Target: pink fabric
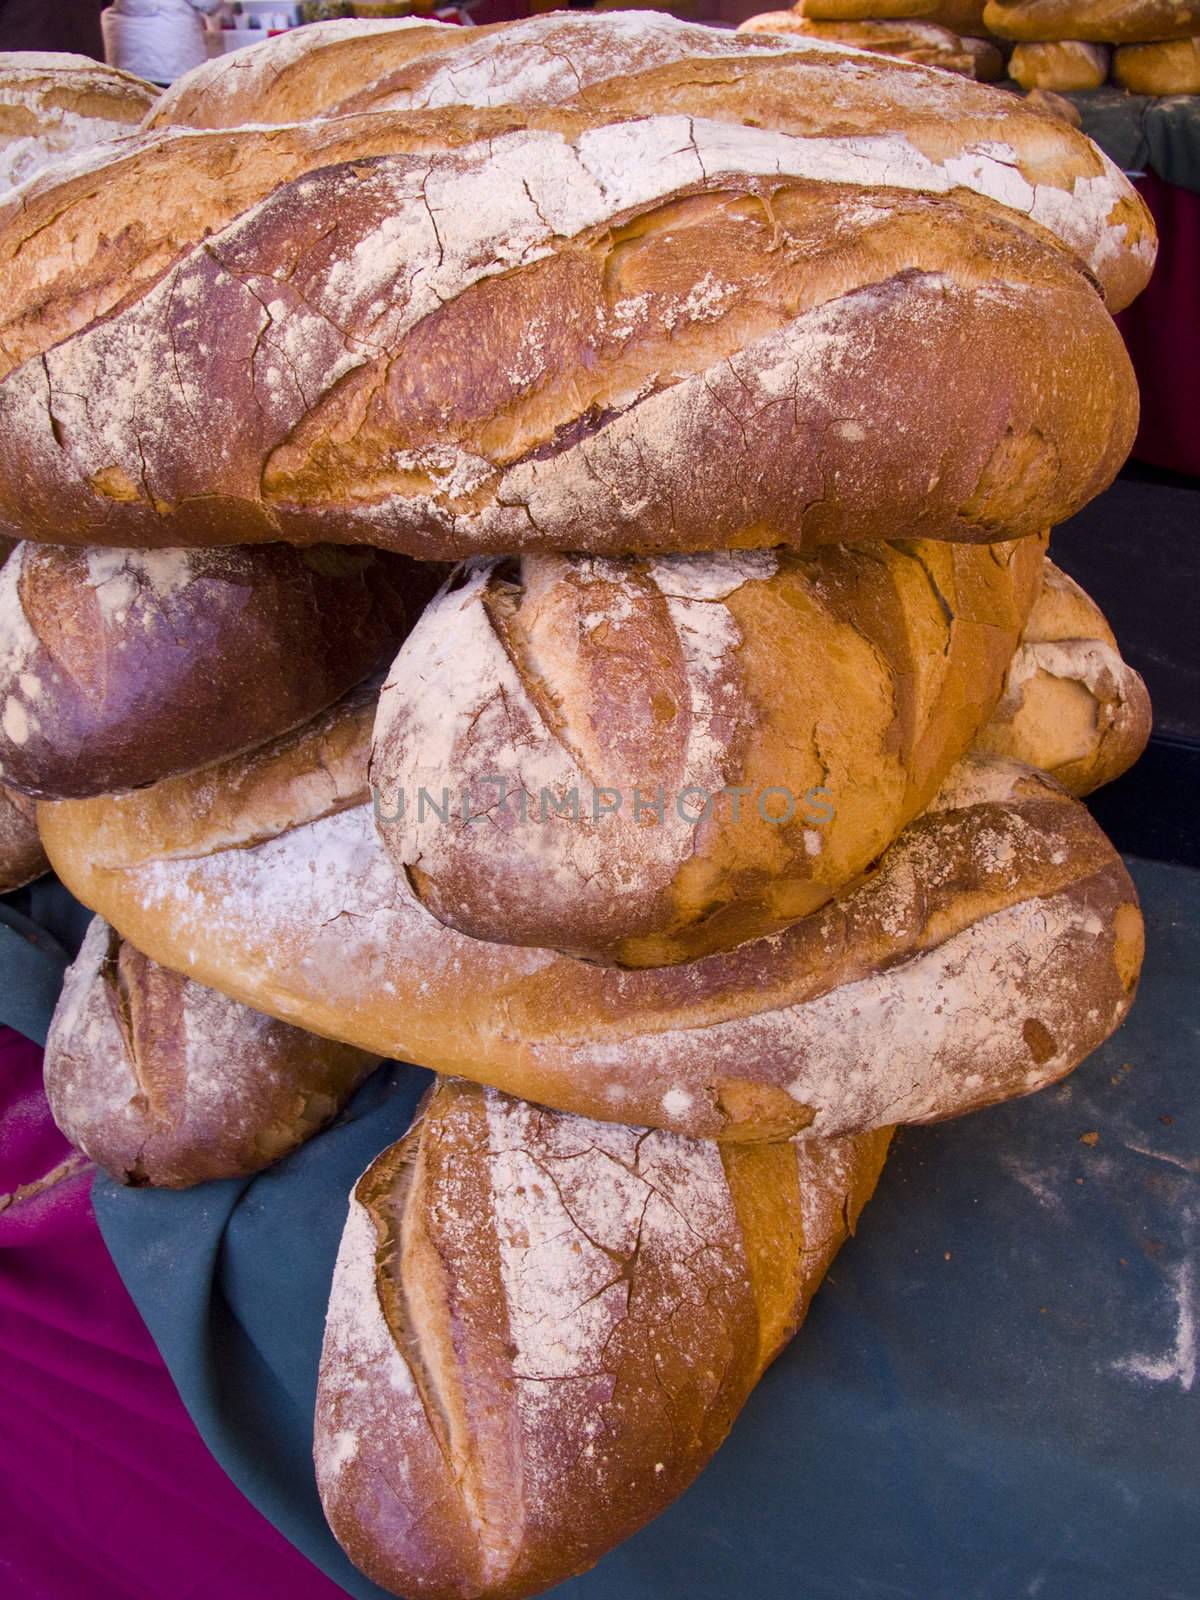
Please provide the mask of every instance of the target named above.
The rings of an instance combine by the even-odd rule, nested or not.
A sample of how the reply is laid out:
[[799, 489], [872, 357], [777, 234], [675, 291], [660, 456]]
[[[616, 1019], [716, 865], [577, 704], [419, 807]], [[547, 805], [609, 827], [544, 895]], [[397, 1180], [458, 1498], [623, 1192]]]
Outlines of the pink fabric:
[[1117, 318], [1136, 370], [1141, 394], [1141, 422], [1133, 453], [1138, 460], [1186, 474], [1200, 474], [1200, 194], [1166, 182], [1152, 171], [1137, 179], [1137, 187], [1150, 208], [1160, 235], [1160, 254], [1150, 284], [1140, 297]]
[[[289, 1545], [240, 1494], [210, 1456], [179, 1400], [168, 1374], [101, 1241], [90, 1203], [91, 1167], [81, 1167], [34, 1196], [0, 1199], [0, 1565], [0, 1593], [10, 1600], [272, 1600], [344, 1600], [343, 1592]], [[0, 1197], [9, 1197], [60, 1167], [72, 1152], [52, 1122], [41, 1084], [41, 1051], [10, 1030], [0, 1028]]]

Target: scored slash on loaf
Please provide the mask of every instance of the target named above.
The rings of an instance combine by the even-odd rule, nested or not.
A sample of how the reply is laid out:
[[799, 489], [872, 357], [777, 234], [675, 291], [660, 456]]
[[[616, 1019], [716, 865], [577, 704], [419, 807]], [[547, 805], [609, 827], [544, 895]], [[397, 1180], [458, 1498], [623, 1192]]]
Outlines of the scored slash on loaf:
[[[733, 946], [807, 914], [856, 879], [920, 810], [987, 720], [1042, 578], [1042, 545], [1030, 539], [988, 546], [923, 543], [825, 548], [806, 559], [787, 552], [667, 558], [653, 562], [544, 557], [478, 566], [451, 583], [425, 613], [393, 664], [376, 719], [370, 774], [383, 842], [425, 905], [442, 921], [478, 938], [552, 948], [630, 966], [657, 966]], [[456, 801], [453, 818], [421, 812], [421, 789], [437, 793], [449, 772], [471, 793], [472, 821]], [[646, 827], [639, 785], [650, 771], [662, 792], [662, 819]], [[804, 797], [821, 799], [815, 827]], [[496, 798], [500, 784], [526, 802]]]
[[800, 1324], [813, 1292], [875, 1186], [891, 1130], [839, 1140], [741, 1150], [562, 1116], [469, 1084], [441, 1081], [429, 1094], [408, 1137], [378, 1158], [356, 1186], [334, 1276], [318, 1389], [315, 1452], [318, 1485], [331, 1526], [366, 1574], [397, 1594], [527, 1595], [590, 1567], [605, 1550], [662, 1511], [695, 1477], [724, 1437], [759, 1376]]

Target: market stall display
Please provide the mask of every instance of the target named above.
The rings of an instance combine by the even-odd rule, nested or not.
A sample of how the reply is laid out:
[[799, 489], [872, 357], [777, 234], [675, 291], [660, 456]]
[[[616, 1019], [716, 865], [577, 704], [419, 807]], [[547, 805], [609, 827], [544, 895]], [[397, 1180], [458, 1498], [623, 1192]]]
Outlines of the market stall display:
[[330, 23], [209, 63], [164, 96], [135, 141], [36, 179], [0, 213], [0, 252], [11, 286], [0, 326], [0, 519], [19, 546], [2, 579], [4, 780], [37, 797], [41, 838], [61, 879], [98, 917], [65, 984], [47, 1052], [50, 1093], [63, 1128], [120, 1176], [168, 1186], [256, 1170], [313, 1135], [384, 1055], [437, 1073], [411, 1132], [379, 1153], [354, 1187], [332, 1290], [315, 1415], [316, 1478], [331, 1528], [358, 1567], [397, 1595], [518, 1597], [585, 1570], [692, 1482], [789, 1336], [876, 1182], [894, 1124], [948, 1118], [1056, 1083], [1119, 1027], [1135, 997], [1144, 940], [1136, 888], [1078, 796], [1135, 761], [1149, 731], [1148, 699], [1097, 608], [1045, 559], [1046, 532], [1110, 483], [1136, 431], [1137, 387], [1111, 314], [1138, 295], [1154, 262], [1154, 228], [1129, 181], [1078, 132], [967, 80], [808, 36], [718, 33], [656, 16], [555, 16], [487, 29]]

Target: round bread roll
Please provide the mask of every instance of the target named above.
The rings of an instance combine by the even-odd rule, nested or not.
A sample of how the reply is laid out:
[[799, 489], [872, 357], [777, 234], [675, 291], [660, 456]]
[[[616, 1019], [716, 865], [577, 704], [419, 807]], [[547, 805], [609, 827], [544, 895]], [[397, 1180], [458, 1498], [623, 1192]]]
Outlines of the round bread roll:
[[125, 942], [99, 917], [93, 919], [74, 964], [68, 969], [46, 1043], [45, 1088], [56, 1123], [70, 1142], [122, 1183], [176, 1188], [258, 1172], [309, 1138], [338, 1112], [380, 1058], [285, 1025], [153, 963]]
[[1200, 38], [1194, 37], [1167, 42], [1122, 45], [1113, 54], [1113, 75], [1116, 81], [1133, 93], [1159, 96], [1200, 94]]
[[547, 947], [626, 966], [657, 966], [727, 949], [811, 912], [863, 872], [928, 801], [990, 715], [1041, 579], [1041, 542], [989, 546], [934, 544], [827, 547], [810, 557], [771, 552], [617, 561], [568, 556], [479, 564], [455, 576], [405, 642], [380, 699], [370, 773], [384, 845], [425, 906], [440, 920], [480, 940]]
[[[1049, 230], [1087, 263], [1115, 311], [1144, 288], [1154, 261], [1154, 227], [1133, 186], [1091, 141], [1061, 129], [1055, 138], [1017, 102], [888, 58], [869, 59], [816, 36], [781, 38], [697, 26], [657, 13], [594, 15], [561, 12], [470, 30], [439, 25], [336, 23], [308, 27], [214, 61], [188, 75], [162, 97], [148, 125], [230, 129], [246, 123], [281, 124], [366, 111], [430, 111], [449, 133], [471, 108], [570, 108], [603, 121], [668, 113], [767, 128], [813, 141], [824, 172], [853, 175], [870, 149], [885, 157], [874, 169], [890, 184], [968, 188]], [[176, 171], [170, 188], [188, 181]]]
[[24, 543], [0, 571], [0, 772], [9, 785], [40, 797], [77, 797], [133, 788], [253, 746], [305, 722], [356, 683], [385, 666], [436, 584], [437, 572], [385, 553], [317, 547], [303, 552], [284, 545], [218, 550], [75, 550]]
[[804, 139], [669, 116], [566, 134], [528, 130], [456, 151], [326, 167], [293, 181], [183, 253], [160, 281], [11, 370], [0, 384], [0, 522], [38, 539], [131, 547], [287, 540], [375, 544], [427, 557], [581, 547], [596, 553], [810, 544], [916, 536], [981, 541], [1035, 533], [1069, 515], [1112, 480], [1136, 431], [1136, 386], [1122, 339], [1074, 260], [995, 210], [871, 182], [905, 160], [902, 148], [867, 156], [861, 184], [785, 175], [824, 162]]
[[1151, 734], [1151, 709], [1142, 677], [1121, 658], [1115, 638], [1098, 607], [1071, 578], [1047, 561], [1043, 588], [1007, 672], [1002, 696], [992, 718], [975, 742], [981, 753], [1022, 761], [1044, 770], [1072, 794], [1085, 795], [1120, 776], [1139, 758]]
[[1185, 38], [1200, 32], [1200, 0], [987, 0], [983, 19], [988, 29], [1002, 37], [1024, 41], [1081, 40], [1117, 44]]
[[158, 89], [139, 78], [83, 56], [64, 53], [0, 52], [0, 194], [27, 181], [45, 166], [110, 139], [134, 133], [158, 97]]
[[1019, 44], [1013, 51], [1009, 61], [1009, 75], [1026, 90], [1038, 88], [1051, 91], [1086, 91], [1100, 87], [1107, 80], [1111, 53], [1106, 46], [1070, 40], [1057, 42]]
[[0, 782], [0, 894], [6, 894], [36, 879], [49, 870], [49, 864], [42, 845], [37, 823], [35, 802], [13, 789]]
[[1029, 1091], [1060, 1078], [1116, 1027], [1129, 1009], [1140, 964], [1142, 935], [1135, 891], [1120, 859], [1079, 802], [1032, 770], [994, 763], [956, 768], [930, 808], [904, 831], [864, 882], [774, 936], [683, 965], [628, 972], [541, 950], [483, 943], [437, 923], [390, 864], [376, 828], [365, 782], [374, 700], [365, 690], [276, 745], [134, 794], [40, 805], [39, 823], [51, 862], [72, 891], [153, 959], [297, 1026], [583, 1115], [735, 1141], [849, 1133], [900, 1121], [936, 1120]]
[[353, 1190], [332, 1287], [318, 1387], [314, 1452], [318, 1485], [329, 1524], [353, 1562], [376, 1583], [395, 1593], [435, 1600], [528, 1596], [584, 1570], [677, 1498], [719, 1446], [761, 1373], [800, 1324], [812, 1295], [870, 1195], [885, 1157], [888, 1133], [792, 1146], [729, 1147], [561, 1116], [464, 1082], [439, 1081], [407, 1137], [377, 1158]]

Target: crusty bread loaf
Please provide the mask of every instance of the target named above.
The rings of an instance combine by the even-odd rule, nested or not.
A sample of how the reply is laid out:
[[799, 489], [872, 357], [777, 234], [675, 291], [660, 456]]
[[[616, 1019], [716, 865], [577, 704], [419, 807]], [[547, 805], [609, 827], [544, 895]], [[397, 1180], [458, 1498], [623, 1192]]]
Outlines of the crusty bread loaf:
[[[638, 116], [650, 96], [666, 111], [725, 121], [743, 119], [805, 140], [812, 174], [835, 173], [844, 181], [924, 189], [935, 194], [967, 190], [1004, 206], [1009, 218], [1050, 230], [1095, 272], [1115, 309], [1142, 287], [1153, 260], [1153, 226], [1136, 192], [1090, 141], [1048, 135], [1043, 121], [1020, 111], [1012, 97], [981, 96], [969, 86], [868, 59], [835, 57], [836, 70], [800, 45], [737, 62], [737, 73], [701, 73], [686, 61], [673, 72], [601, 84], [615, 117]], [[8, 290], [0, 314], [0, 374], [37, 356], [158, 283], [174, 261], [273, 193], [312, 170], [386, 155], [426, 153], [498, 137], [521, 125], [578, 136], [605, 116], [602, 106], [588, 109], [463, 109], [345, 117], [298, 127], [241, 129], [229, 134], [151, 136], [27, 187], [19, 205], [0, 208], [0, 263]], [[128, 214], [131, 226], [114, 231], [111, 218]], [[1006, 147], [1005, 161], [978, 151]], [[802, 152], [789, 147], [797, 167]]]
[[1034, 42], [1018, 44], [1013, 51], [1009, 63], [1009, 75], [1025, 89], [1039, 88], [1054, 91], [1084, 91], [1098, 88], [1107, 80], [1110, 61], [1110, 51], [1106, 46], [1075, 40], [1053, 42]]
[[287, 1026], [153, 963], [125, 942], [98, 916], [90, 926], [76, 960], [68, 970], [46, 1043], [45, 1087], [58, 1127], [72, 1143], [123, 1183], [176, 1188], [260, 1171], [306, 1140], [339, 1111], [360, 1081], [378, 1064], [380, 1058]]
[[1123, 45], [1115, 50], [1113, 58], [1113, 76], [1118, 83], [1133, 93], [1159, 96], [1200, 94], [1200, 37], [1193, 37], [1165, 42]]
[[385, 847], [433, 915], [475, 938], [551, 948], [633, 967], [684, 961], [764, 934], [812, 911], [864, 871], [929, 800], [990, 715], [1041, 579], [1041, 542], [1026, 540], [991, 547], [935, 543], [827, 547], [809, 557], [769, 552], [619, 561], [554, 556], [478, 565], [457, 575], [427, 611], [396, 659], [380, 701], [370, 774]]
[[[866, 58], [819, 39], [754, 38], [651, 14], [598, 16], [558, 13], [491, 28], [345, 24], [315, 25], [216, 60], [181, 80], [161, 100], [150, 123], [157, 128], [176, 123], [196, 128], [289, 123], [359, 111], [427, 111], [450, 143], [470, 108], [559, 107], [602, 120], [671, 113], [724, 122], [744, 122], [818, 142], [823, 170], [858, 171], [858, 181], [968, 187], [1051, 230], [1090, 265], [1116, 310], [1143, 287], [1153, 263], [1153, 222], [1132, 187], [1091, 141], [1059, 129], [1052, 135], [1016, 101], [885, 59]], [[203, 146], [180, 145], [155, 203], [189, 208], [190, 166]], [[242, 127], [235, 148], [223, 143], [224, 169], [237, 190], [247, 184], [243, 151], [260, 147]], [[230, 215], [209, 194], [194, 208], [191, 226], [202, 230]], [[882, 140], [874, 180], [865, 179], [863, 139]], [[919, 178], [913, 150], [935, 169]], [[147, 225], [145, 203], [134, 211], [139, 230]], [[49, 252], [34, 248], [39, 271]]]
[[949, 29], [933, 22], [909, 18], [857, 20], [813, 20], [806, 8], [802, 15], [794, 12], [767, 12], [752, 17], [740, 25], [739, 31], [748, 34], [794, 34], [849, 46], [899, 60], [936, 68], [971, 78], [990, 80], [1000, 75], [1002, 60], [997, 49], [984, 40], [965, 40]]
[[35, 803], [14, 789], [0, 782], [0, 894], [7, 893], [32, 881], [50, 869], [42, 844], [37, 824]]
[[300, 551], [284, 545], [208, 550], [74, 550], [25, 543], [0, 571], [0, 774], [13, 786], [42, 797], [76, 797], [133, 788], [253, 746], [305, 722], [359, 681], [386, 666], [436, 584], [436, 570], [379, 552], [329, 547]]
[[842, 21], [920, 19], [937, 24], [958, 34], [979, 35], [983, 34], [983, 15], [985, 0], [802, 0], [793, 10], [812, 20]]
[[984, 17], [987, 28], [1002, 37], [1025, 41], [1082, 40], [1115, 44], [1178, 39], [1200, 32], [1200, 0], [987, 0]]
[[48, 164], [113, 138], [133, 133], [156, 100], [159, 90], [137, 77], [80, 55], [61, 53], [5, 52], [0, 53], [0, 193], [23, 183]]
[[1115, 639], [1099, 609], [1073, 580], [1047, 561], [1043, 591], [1030, 616], [1021, 643], [1009, 666], [1001, 699], [992, 718], [977, 738], [976, 749], [986, 754], [1022, 761], [1048, 772], [1069, 791], [1081, 796], [1117, 778], [1138, 759], [1148, 740], [1152, 724], [1149, 697], [1140, 675], [1122, 660]]
[[375, 1583], [412, 1600], [516, 1600], [580, 1572], [677, 1498], [720, 1444], [760, 1374], [799, 1323], [812, 1294], [875, 1185], [888, 1134], [791, 1146], [727, 1147], [558, 1115], [454, 1079], [437, 1084], [409, 1136], [378, 1157], [355, 1187], [333, 1282], [318, 1389], [314, 1455], [325, 1515], [349, 1556]]
[[43, 540], [141, 546], [289, 540], [374, 543], [428, 557], [520, 549], [667, 550], [921, 536], [981, 541], [1036, 532], [1068, 515], [1112, 479], [1136, 429], [1136, 385], [1119, 333], [1073, 260], [988, 207], [902, 189], [760, 175], [815, 163], [807, 142], [760, 130], [667, 117], [579, 133], [524, 132], [437, 156], [397, 156], [325, 168], [288, 184], [184, 254], [153, 287], [11, 371], [0, 386], [0, 522]]
[[1118, 1025], [1132, 1001], [1143, 940], [1134, 889], [1118, 857], [1080, 803], [1031, 770], [992, 764], [957, 768], [930, 809], [907, 828], [864, 883], [774, 936], [684, 965], [628, 972], [538, 950], [483, 943], [436, 923], [388, 862], [364, 787], [373, 704], [365, 692], [274, 747], [133, 794], [39, 806], [39, 822], [50, 859], [68, 887], [152, 958], [282, 1019], [369, 1050], [470, 1077], [561, 1110], [708, 1137], [751, 1139], [851, 1132], [898, 1121], [935, 1119], [1032, 1090], [1063, 1075]]

